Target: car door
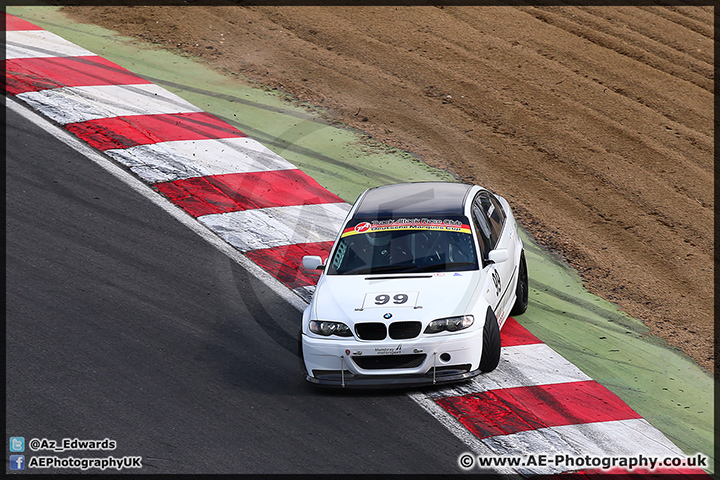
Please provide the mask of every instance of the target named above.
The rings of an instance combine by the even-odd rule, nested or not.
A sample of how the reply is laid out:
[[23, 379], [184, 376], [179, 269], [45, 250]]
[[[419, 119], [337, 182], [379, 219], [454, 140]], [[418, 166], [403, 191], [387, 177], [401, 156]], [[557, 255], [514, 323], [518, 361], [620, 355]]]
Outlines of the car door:
[[[481, 237], [483, 265], [492, 281], [490, 288], [494, 289], [493, 302], [494, 311], [499, 320], [503, 321], [510, 307], [509, 303], [512, 293], [510, 289], [513, 272], [515, 253], [513, 243], [509, 237], [510, 233], [505, 226], [506, 215], [500, 202], [493, 195], [486, 191], [481, 191], [476, 196], [472, 205], [473, 219]], [[508, 260], [491, 264], [488, 260], [488, 255], [491, 250], [508, 248]]]
[[471, 205], [471, 215], [477, 234], [480, 256], [482, 265], [484, 282], [482, 289], [486, 299], [496, 313], [498, 312], [501, 289], [500, 273], [498, 272], [497, 265], [488, 260], [488, 254], [494, 247], [497, 240], [493, 233], [493, 229], [483, 208], [482, 202], [479, 193], [474, 199]]
[[497, 265], [502, 281], [502, 292], [501, 307], [499, 312], [498, 318], [504, 317], [507, 313], [512, 308], [515, 282], [518, 273], [517, 270], [516, 259], [519, 254], [517, 251], [517, 242], [515, 237], [516, 233], [507, 222], [507, 215], [500, 200], [491, 193], [487, 193], [491, 204], [486, 212], [491, 225], [498, 231], [498, 239], [495, 248], [500, 249], [506, 249], [508, 252], [508, 260]]

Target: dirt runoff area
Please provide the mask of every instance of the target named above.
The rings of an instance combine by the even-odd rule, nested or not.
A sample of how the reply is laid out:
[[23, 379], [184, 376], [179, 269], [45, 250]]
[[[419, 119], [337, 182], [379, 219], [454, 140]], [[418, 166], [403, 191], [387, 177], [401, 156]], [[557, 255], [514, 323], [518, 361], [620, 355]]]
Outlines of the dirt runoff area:
[[709, 6], [545, 6], [219, 6], [69, 7], [63, 9], [77, 20], [99, 25], [168, 49], [193, 55], [224, 74], [247, 76], [260, 84], [281, 89], [304, 101], [323, 107], [332, 118], [367, 132], [375, 139], [411, 152], [429, 164], [449, 170], [462, 180], [486, 186], [509, 200], [520, 222], [538, 242], [563, 255], [578, 270], [590, 291], [614, 302], [710, 371], [714, 365], [713, 264], [714, 176], [713, 152], [714, 118], [713, 8]]

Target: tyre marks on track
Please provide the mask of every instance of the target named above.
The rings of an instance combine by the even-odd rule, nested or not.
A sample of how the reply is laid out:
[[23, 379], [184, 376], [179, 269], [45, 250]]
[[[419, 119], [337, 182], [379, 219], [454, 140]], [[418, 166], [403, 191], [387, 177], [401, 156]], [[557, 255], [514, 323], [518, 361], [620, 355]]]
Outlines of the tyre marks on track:
[[[291, 164], [229, 124], [123, 68], [16, 17], [7, 15], [6, 77], [7, 93], [20, 99], [91, 146], [106, 153], [306, 300], [311, 297], [318, 275], [298, 269], [302, 255], [327, 256], [350, 206]], [[503, 344], [501, 363], [496, 371], [459, 386], [410, 393], [411, 397], [480, 454], [518, 455], [530, 452], [581, 454], [625, 454], [684, 455], [674, 444], [607, 389], [591, 379], [513, 320], [509, 318], [501, 332]], [[561, 473], [542, 468], [519, 473]]]

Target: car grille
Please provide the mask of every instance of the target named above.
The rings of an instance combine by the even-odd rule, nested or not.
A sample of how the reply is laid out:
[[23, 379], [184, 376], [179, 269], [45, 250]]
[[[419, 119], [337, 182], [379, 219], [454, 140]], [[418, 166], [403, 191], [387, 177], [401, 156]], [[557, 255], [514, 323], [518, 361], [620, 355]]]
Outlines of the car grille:
[[371, 370], [388, 369], [415, 368], [421, 366], [427, 356], [423, 354], [386, 355], [372, 356], [355, 356], [351, 357], [358, 367]]
[[355, 325], [355, 329], [356, 333], [360, 339], [367, 340], [382, 340], [386, 338], [387, 332], [385, 324], [381, 323], [373, 322], [369, 322], [367, 323], [359, 323]]
[[409, 339], [417, 337], [420, 333], [421, 329], [421, 323], [416, 321], [405, 321], [403, 322], [396, 322], [392, 323], [389, 327], [389, 334], [390, 338], [395, 339]]
[[390, 325], [389, 329], [382, 323], [377, 322], [359, 323], [355, 325], [355, 331], [358, 337], [363, 340], [384, 340], [389, 333], [390, 338], [395, 339], [409, 339], [417, 337], [420, 334], [422, 326], [420, 322], [414, 321], [403, 321], [401, 322], [395, 322]]

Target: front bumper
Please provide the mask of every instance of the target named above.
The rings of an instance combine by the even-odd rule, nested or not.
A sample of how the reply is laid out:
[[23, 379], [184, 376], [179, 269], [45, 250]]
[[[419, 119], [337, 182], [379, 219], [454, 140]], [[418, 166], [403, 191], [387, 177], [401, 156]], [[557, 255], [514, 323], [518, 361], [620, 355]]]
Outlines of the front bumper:
[[481, 373], [478, 368], [482, 350], [482, 328], [473, 331], [438, 337], [423, 336], [410, 340], [359, 341], [352, 338], [317, 338], [302, 334], [302, 359], [307, 373], [306, 380], [314, 385], [357, 388], [378, 387], [409, 387], [457, 382], [471, 379]]
[[306, 381], [319, 386], [328, 387], [361, 388], [405, 388], [458, 382], [470, 379], [480, 374], [481, 370], [468, 371], [464, 372], [455, 368], [452, 374], [442, 370], [436, 372], [432, 370], [424, 374], [373, 375], [352, 374], [348, 371], [326, 371], [317, 377], [306, 375]]

